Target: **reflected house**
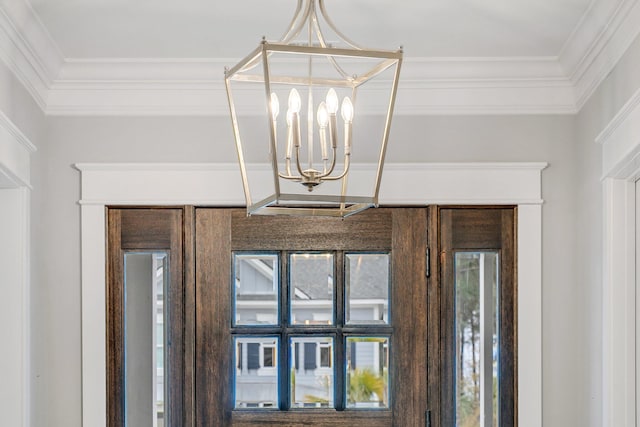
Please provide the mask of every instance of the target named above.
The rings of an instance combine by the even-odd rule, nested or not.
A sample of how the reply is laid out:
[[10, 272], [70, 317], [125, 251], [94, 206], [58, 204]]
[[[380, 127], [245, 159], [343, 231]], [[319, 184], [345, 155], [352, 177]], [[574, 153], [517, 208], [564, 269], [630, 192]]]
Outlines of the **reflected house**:
[[[289, 257], [288, 289], [290, 312], [287, 322], [301, 330], [308, 326], [334, 326], [334, 254], [294, 254]], [[307, 336], [293, 334], [289, 337], [290, 383], [291, 407], [334, 407], [335, 338], [332, 334]], [[279, 325], [279, 289], [286, 289], [279, 285], [278, 256], [274, 254], [237, 254], [235, 265], [235, 313], [236, 325]], [[345, 254], [345, 309], [344, 320], [346, 324], [388, 324], [389, 266], [389, 254], [355, 254]], [[278, 407], [277, 373], [279, 337], [266, 334], [262, 336], [235, 336], [236, 408]], [[378, 337], [359, 337], [349, 337], [345, 344], [346, 364], [350, 375], [355, 375], [356, 370], [377, 375], [386, 384], [386, 373], [388, 366], [388, 339]], [[359, 401], [357, 406], [377, 406], [386, 399], [382, 392], [368, 394], [366, 403]]]

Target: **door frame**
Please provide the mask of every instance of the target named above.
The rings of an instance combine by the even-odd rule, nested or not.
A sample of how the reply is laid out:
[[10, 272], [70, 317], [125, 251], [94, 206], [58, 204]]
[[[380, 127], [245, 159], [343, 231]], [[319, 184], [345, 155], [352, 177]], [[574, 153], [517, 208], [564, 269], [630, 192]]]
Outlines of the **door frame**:
[[4, 348], [0, 356], [0, 377], [4, 379], [0, 392], [0, 409], [3, 414], [3, 421], [11, 425], [23, 427], [31, 425], [31, 395], [32, 373], [30, 364], [32, 347], [30, 342], [32, 337], [31, 328], [31, 255], [31, 157], [37, 148], [12, 120], [0, 111], [0, 234], [2, 241], [0, 251], [0, 282], [4, 283], [2, 300], [0, 302], [0, 334]]
[[[519, 427], [542, 427], [542, 196], [541, 175], [547, 163], [416, 163], [412, 164], [386, 164], [380, 197], [381, 205], [423, 206], [432, 204], [467, 205], [517, 205], [518, 301], [518, 423]], [[106, 244], [105, 207], [109, 205], [182, 205], [243, 206], [245, 201], [236, 164], [177, 164], [81, 163], [74, 166], [81, 172], [81, 205], [82, 359], [82, 417], [84, 426], [106, 426], [105, 276]], [[407, 182], [422, 184], [408, 186]]]
[[637, 426], [639, 392], [636, 377], [639, 371], [640, 362], [637, 358], [640, 342], [636, 320], [638, 313], [636, 285], [636, 196], [635, 183], [640, 177], [640, 90], [638, 90], [619, 111], [596, 138], [595, 142], [602, 145], [603, 241], [602, 313], [603, 427], [633, 427]]

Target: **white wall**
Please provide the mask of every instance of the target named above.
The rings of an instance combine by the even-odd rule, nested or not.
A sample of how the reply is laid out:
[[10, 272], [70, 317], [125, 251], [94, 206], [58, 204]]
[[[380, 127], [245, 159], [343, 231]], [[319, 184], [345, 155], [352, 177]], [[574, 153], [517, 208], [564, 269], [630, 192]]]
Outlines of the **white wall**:
[[29, 366], [28, 351], [29, 324], [28, 319], [28, 303], [29, 293], [28, 286], [27, 247], [24, 243], [28, 236], [28, 190], [23, 188], [0, 188], [0, 291], [0, 340], [2, 347], [0, 354], [0, 410], [2, 423], [8, 426], [26, 426], [28, 398], [27, 374]]
[[30, 241], [29, 234], [30, 180], [30, 157], [42, 134], [43, 115], [29, 94], [4, 64], [0, 61], [0, 294], [0, 340], [3, 344], [0, 353], [0, 411], [3, 424], [20, 427], [29, 425], [30, 403], [29, 395], [33, 377], [30, 355], [30, 297], [31, 293], [29, 259]]
[[[38, 306], [33, 315], [33, 331], [39, 341], [37, 352], [48, 356], [38, 359], [38, 371], [43, 377], [39, 383], [33, 413], [35, 426], [69, 427], [80, 426], [80, 272], [79, 173], [70, 166], [77, 162], [232, 162], [236, 160], [227, 118], [52, 118], [48, 119], [45, 153], [36, 157], [37, 178], [35, 182], [34, 241], [41, 242], [34, 267], [38, 272]], [[545, 161], [551, 164], [543, 173], [543, 197], [547, 201], [543, 208], [543, 300], [544, 426], [589, 426], [589, 415], [583, 410], [589, 403], [587, 396], [598, 393], [589, 390], [590, 361], [588, 356], [591, 344], [588, 327], [581, 320], [588, 316], [585, 305], [572, 303], [576, 283], [573, 257], [575, 237], [572, 226], [575, 214], [574, 119], [568, 116], [464, 116], [460, 117], [435, 116], [421, 118], [399, 117], [395, 119], [388, 155], [389, 162]]]
[[19, 81], [0, 59], [0, 112], [4, 113], [25, 135], [32, 142], [36, 145], [39, 145], [42, 133], [42, 127], [44, 116], [42, 111]]
[[[603, 388], [602, 363], [602, 353], [604, 345], [602, 340], [603, 300], [602, 278], [603, 252], [603, 220], [602, 147], [594, 142], [597, 137], [640, 86], [640, 38], [636, 38], [622, 59], [612, 71], [576, 117], [577, 141], [575, 156], [576, 160], [576, 215], [574, 224], [576, 240], [575, 252], [577, 281], [573, 298], [584, 306], [585, 315], [581, 320], [586, 324], [590, 344], [588, 350], [590, 357], [590, 376], [583, 379], [589, 390], [599, 391]], [[598, 419], [602, 416], [602, 408], [600, 402], [604, 396], [600, 393], [585, 395], [588, 410], [591, 417]]]

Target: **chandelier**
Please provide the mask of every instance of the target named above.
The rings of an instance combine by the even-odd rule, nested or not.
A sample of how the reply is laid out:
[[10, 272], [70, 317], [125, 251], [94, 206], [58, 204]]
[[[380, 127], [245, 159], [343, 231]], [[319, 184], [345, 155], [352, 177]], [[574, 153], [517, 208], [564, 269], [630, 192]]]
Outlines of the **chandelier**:
[[402, 49], [394, 51], [366, 49], [356, 44], [339, 31], [327, 14], [324, 0], [298, 0], [293, 20], [279, 41], [271, 42], [264, 38], [257, 48], [233, 67], [225, 69], [225, 80], [233, 130], [248, 214], [282, 214], [344, 217], [378, 205], [378, 198], [402, 60]]

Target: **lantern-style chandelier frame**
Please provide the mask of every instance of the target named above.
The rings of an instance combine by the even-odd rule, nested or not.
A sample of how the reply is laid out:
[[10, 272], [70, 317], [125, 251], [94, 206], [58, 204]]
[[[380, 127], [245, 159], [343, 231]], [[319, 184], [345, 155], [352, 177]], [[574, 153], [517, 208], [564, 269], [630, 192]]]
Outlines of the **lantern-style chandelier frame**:
[[[333, 216], [344, 217], [377, 205], [384, 162], [397, 90], [403, 53], [401, 48], [395, 51], [366, 49], [356, 44], [339, 31], [326, 13], [324, 0], [298, 0], [293, 19], [281, 39], [275, 43], [263, 39], [257, 48], [233, 67], [225, 69], [225, 82], [248, 214]], [[356, 111], [356, 97], [364, 85], [378, 79], [384, 73], [390, 77], [383, 81], [388, 98], [381, 109], [384, 121], [370, 195], [349, 195], [347, 182], [352, 170], [352, 151], [365, 149], [363, 145], [353, 147], [352, 128]], [[231, 83], [237, 84], [263, 85], [268, 126], [268, 143], [263, 145], [271, 167], [270, 178], [263, 176], [262, 181], [273, 181], [270, 191], [254, 204], [251, 196], [250, 181], [239, 121], [239, 114]], [[280, 122], [287, 132], [279, 132], [280, 100], [276, 93], [275, 87], [289, 89], [288, 110]], [[336, 182], [334, 194], [320, 194], [316, 189], [329, 182]], [[283, 191], [283, 187], [292, 188], [290, 182], [298, 183], [303, 191]], [[317, 105], [313, 99], [320, 97], [320, 93], [327, 97]], [[347, 94], [340, 103], [336, 90]], [[338, 110], [343, 123], [343, 129], [339, 128]], [[376, 90], [380, 91], [380, 83], [376, 80]], [[329, 40], [323, 29], [331, 33]]]

